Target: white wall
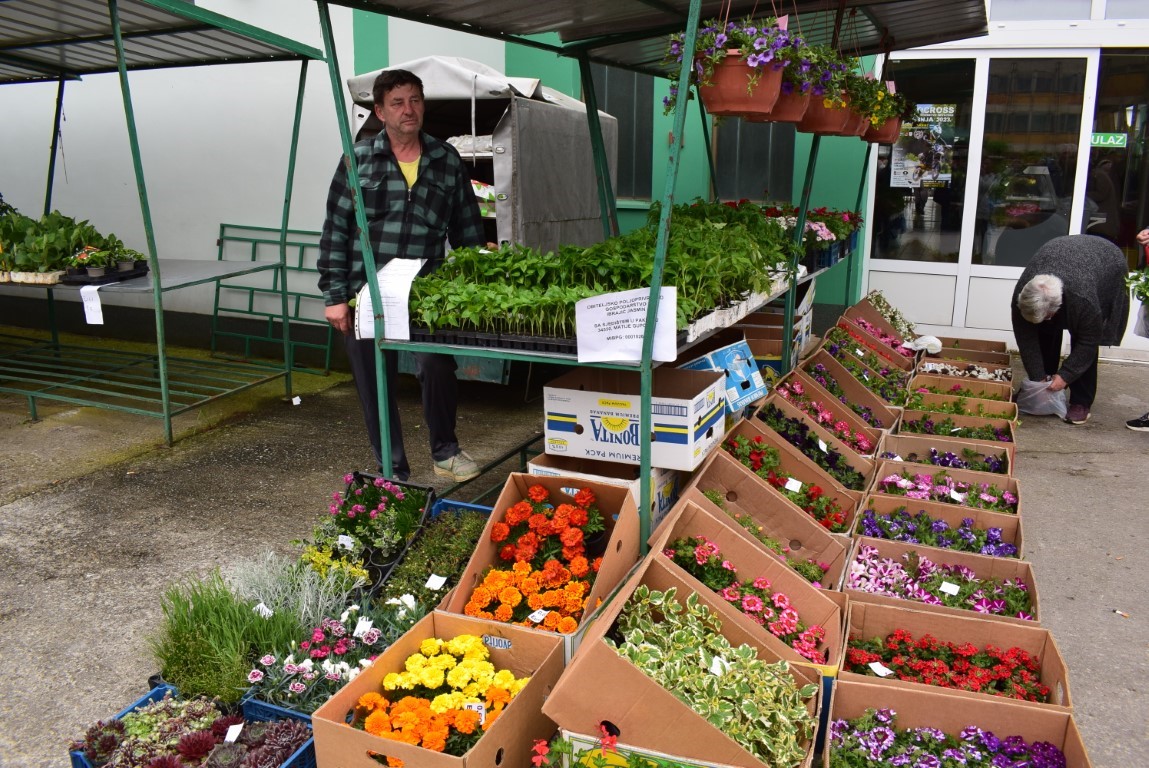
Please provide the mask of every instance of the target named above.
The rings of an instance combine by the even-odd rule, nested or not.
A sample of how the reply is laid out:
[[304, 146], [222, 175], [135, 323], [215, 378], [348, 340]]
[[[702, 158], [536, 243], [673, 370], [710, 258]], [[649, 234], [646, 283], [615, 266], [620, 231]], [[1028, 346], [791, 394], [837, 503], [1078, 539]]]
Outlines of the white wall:
[[455, 56], [484, 63], [500, 72], [505, 72], [505, 44], [501, 41], [396, 18], [391, 18], [388, 24], [388, 50], [390, 66], [432, 55]]
[[[288, 62], [134, 72], [129, 75], [145, 176], [159, 253], [161, 258], [215, 259], [219, 223], [279, 227], [300, 64]], [[91, 221], [101, 232], [114, 232], [132, 248], [147, 250], [117, 75], [91, 76], [66, 86], [60, 152], [58, 156], [52, 207], [70, 215]], [[6, 201], [35, 218], [42, 213], [56, 84], [0, 86], [0, 189]], [[321, 226], [326, 189], [342, 152], [326, 62], [309, 64], [290, 223], [293, 228], [317, 230]], [[323, 49], [318, 14], [313, 0], [202, 0], [198, 5]], [[211, 313], [212, 290], [206, 286], [164, 294], [165, 309]], [[331, 8], [339, 60], [347, 75], [353, 56], [350, 10]], [[150, 307], [151, 298], [108, 298], [104, 301]]]

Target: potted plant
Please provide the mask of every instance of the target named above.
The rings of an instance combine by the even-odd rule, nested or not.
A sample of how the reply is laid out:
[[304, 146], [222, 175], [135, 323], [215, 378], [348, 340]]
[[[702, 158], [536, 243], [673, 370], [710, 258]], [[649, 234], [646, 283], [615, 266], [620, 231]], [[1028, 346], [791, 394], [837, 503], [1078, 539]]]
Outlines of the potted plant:
[[846, 88], [849, 75], [854, 70], [854, 62], [843, 57], [830, 46], [810, 46], [807, 57], [811, 71], [816, 74], [811, 87], [811, 101], [806, 113], [798, 124], [798, 131], [832, 135], [843, 129], [849, 116]]
[[[739, 21], [712, 19], [705, 22], [698, 32], [693, 53], [694, 62], [690, 85], [697, 85], [708, 113], [719, 116], [747, 116], [769, 112], [779, 95], [782, 79], [783, 62], [778, 53], [789, 45], [790, 39], [774, 18], [760, 19], [747, 17]], [[680, 66], [684, 52], [684, 34], [671, 35], [663, 62]], [[667, 114], [674, 108], [679, 91], [677, 70], [671, 70], [670, 95], [663, 100]]]
[[905, 95], [897, 93], [892, 82], [877, 80], [870, 76], [860, 76], [854, 79], [850, 97], [851, 108], [865, 119], [864, 128], [860, 136], [863, 140], [873, 143], [894, 143], [899, 135], [902, 122], [912, 117], [916, 110]]

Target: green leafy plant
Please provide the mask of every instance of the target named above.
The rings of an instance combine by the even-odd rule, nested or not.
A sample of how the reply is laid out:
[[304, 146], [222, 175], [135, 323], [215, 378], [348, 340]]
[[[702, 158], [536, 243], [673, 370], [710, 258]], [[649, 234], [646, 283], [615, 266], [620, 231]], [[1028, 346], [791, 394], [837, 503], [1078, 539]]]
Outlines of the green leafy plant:
[[1126, 278], [1126, 285], [1131, 290], [1133, 297], [1139, 300], [1144, 304], [1149, 304], [1149, 268], [1138, 271], [1130, 272]]
[[[407, 594], [417, 603], [434, 606], [453, 587], [462, 573], [487, 523], [488, 516], [478, 511], [462, 510], [455, 512], [446, 509], [427, 525], [408, 551], [404, 559], [394, 570], [383, 587], [382, 597], [396, 600]], [[428, 587], [428, 581], [434, 575], [446, 579], [436, 590]]]
[[247, 675], [256, 653], [261, 649], [287, 646], [303, 629], [297, 617], [282, 612], [278, 613], [238, 597], [228, 587], [219, 571], [215, 570], [203, 578], [188, 578], [169, 587], [161, 600], [163, 619], [157, 632], [150, 640], [152, 651], [161, 668], [163, 677], [185, 695], [214, 697], [226, 703], [237, 702], [247, 687]]
[[721, 620], [693, 592], [681, 603], [674, 588], [661, 592], [639, 585], [629, 599], [606, 640], [625, 659], [753, 755], [779, 768], [789, 768], [802, 763], [817, 725], [816, 716], [810, 713], [806, 701], [818, 691], [815, 685], [798, 686], [785, 661], [769, 664], [759, 659], [755, 647], [748, 645], [732, 646], [722, 634]]
[[257, 558], [239, 561], [227, 567], [223, 574], [226, 582], [238, 598], [253, 604], [261, 604], [272, 611], [296, 617], [301, 626], [317, 626], [325, 617], [339, 614], [353, 599], [357, 590], [365, 581], [349, 576], [344, 569], [327, 569], [321, 574], [300, 560], [267, 550]]

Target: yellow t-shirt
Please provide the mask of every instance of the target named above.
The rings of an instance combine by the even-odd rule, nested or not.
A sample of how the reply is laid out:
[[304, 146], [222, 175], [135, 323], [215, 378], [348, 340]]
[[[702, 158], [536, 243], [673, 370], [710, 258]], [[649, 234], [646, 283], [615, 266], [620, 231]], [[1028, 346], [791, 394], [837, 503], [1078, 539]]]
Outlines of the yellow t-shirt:
[[408, 188], [413, 187], [418, 175], [419, 158], [417, 157], [415, 160], [408, 162], [399, 161], [398, 163], [407, 183]]

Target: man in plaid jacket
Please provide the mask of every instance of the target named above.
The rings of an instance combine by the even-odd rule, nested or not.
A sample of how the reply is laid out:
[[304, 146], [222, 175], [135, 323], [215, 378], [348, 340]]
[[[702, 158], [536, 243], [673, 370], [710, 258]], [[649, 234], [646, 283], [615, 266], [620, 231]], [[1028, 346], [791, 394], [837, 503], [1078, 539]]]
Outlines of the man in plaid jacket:
[[[384, 127], [375, 138], [357, 142], [354, 147], [362, 189], [362, 198], [377, 267], [395, 258], [427, 259], [420, 274], [427, 274], [443, 263], [446, 240], [454, 247], [485, 244], [481, 217], [466, 168], [455, 148], [423, 132], [424, 102], [422, 80], [407, 70], [382, 71], [373, 86], [374, 111]], [[336, 171], [330, 187], [318, 261], [319, 287], [325, 298], [327, 321], [343, 336], [376, 461], [381, 457], [373, 339], [355, 339], [350, 301], [367, 280], [344, 157]], [[480, 473], [476, 463], [459, 447], [455, 432], [457, 399], [456, 364], [453, 355], [415, 354], [435, 473], [460, 483]], [[385, 349], [392, 453], [391, 477], [405, 481], [411, 472], [404, 448], [397, 401], [397, 353]]]

